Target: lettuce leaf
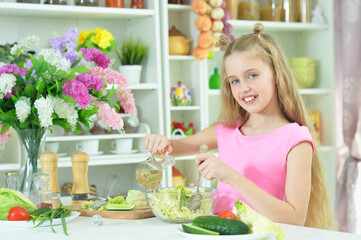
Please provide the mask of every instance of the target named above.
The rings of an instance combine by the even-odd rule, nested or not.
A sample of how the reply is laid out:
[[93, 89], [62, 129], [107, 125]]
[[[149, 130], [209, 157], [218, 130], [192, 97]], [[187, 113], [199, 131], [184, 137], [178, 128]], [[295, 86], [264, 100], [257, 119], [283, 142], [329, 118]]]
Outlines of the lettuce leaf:
[[249, 206], [238, 199], [235, 203], [235, 205], [232, 211], [237, 217], [237, 219], [242, 221], [248, 225], [249, 225], [252, 231], [252, 233], [272, 233], [276, 236], [277, 240], [284, 240], [285, 238], [284, 234], [284, 230], [269, 219], [260, 214], [255, 211]]
[[37, 208], [28, 198], [21, 193], [7, 188], [1, 188], [0, 191], [0, 220], [7, 220], [7, 216], [9, 211], [12, 207], [18, 206], [22, 207], [29, 212], [35, 211]]
[[129, 204], [133, 204], [137, 207], [147, 206], [147, 202], [145, 198], [145, 194], [141, 191], [137, 190], [129, 190], [127, 195], [126, 202]]

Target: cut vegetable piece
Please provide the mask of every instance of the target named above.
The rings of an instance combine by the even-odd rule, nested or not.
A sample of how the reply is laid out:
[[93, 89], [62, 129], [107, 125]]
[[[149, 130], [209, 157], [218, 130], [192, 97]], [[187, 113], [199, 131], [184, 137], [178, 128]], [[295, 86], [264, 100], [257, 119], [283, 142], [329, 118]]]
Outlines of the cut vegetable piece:
[[108, 211], [127, 211], [131, 210], [135, 208], [135, 206], [133, 203], [132, 205], [128, 204], [107, 204], [107, 206], [106, 206]]
[[182, 227], [185, 232], [194, 234], [211, 235], [219, 235], [219, 233], [214, 231], [213, 231], [200, 227], [190, 224], [182, 224]]

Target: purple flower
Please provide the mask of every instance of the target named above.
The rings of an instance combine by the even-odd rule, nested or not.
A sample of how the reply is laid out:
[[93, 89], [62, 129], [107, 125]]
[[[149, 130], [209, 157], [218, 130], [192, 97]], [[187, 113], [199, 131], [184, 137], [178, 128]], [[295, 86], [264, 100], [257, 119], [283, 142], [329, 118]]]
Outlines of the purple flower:
[[63, 53], [63, 57], [64, 57], [69, 60], [72, 65], [78, 58], [78, 54], [79, 55], [77, 51], [76, 53], [76, 51], [72, 49], [67, 49], [69, 50]]
[[100, 67], [104, 68], [108, 68], [108, 67], [110, 63], [110, 59], [106, 57], [105, 53], [101, 52], [101, 50], [94, 48], [81, 48], [80, 51], [83, 52], [83, 55], [86, 61], [95, 63]]
[[71, 96], [78, 104], [80, 108], [85, 109], [86, 109], [89, 103], [91, 98], [88, 92], [88, 90], [86, 86], [81, 82], [80, 81], [76, 81], [73, 79], [71, 79], [64, 83], [63, 87], [62, 85], [63, 90], [63, 94]]
[[96, 76], [89, 73], [83, 73], [85, 74], [81, 74], [77, 76], [76, 77], [76, 81], [82, 82], [88, 89], [94, 89], [98, 91], [100, 91], [104, 88], [102, 80], [100, 79]]
[[77, 31], [73, 29], [69, 29], [62, 35], [64, 36], [53, 37], [51, 40], [51, 45], [52, 49], [62, 54], [62, 56], [69, 60], [72, 64], [76, 61], [78, 57], [78, 53], [75, 50], [76, 44], [76, 40], [78, 36]]
[[7, 64], [1, 67], [0, 68], [0, 75], [4, 74], [2, 73], [7, 73], [16, 75], [20, 75], [23, 76], [27, 74], [28, 70], [27, 68], [23, 68], [18, 66], [15, 64]]

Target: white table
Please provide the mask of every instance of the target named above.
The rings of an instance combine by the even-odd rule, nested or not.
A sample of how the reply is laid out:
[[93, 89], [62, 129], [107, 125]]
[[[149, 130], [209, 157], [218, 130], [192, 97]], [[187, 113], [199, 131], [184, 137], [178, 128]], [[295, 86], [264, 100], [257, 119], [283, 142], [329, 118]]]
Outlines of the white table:
[[[91, 225], [91, 217], [78, 217], [67, 224], [69, 236], [68, 238], [63, 234], [61, 225], [53, 227], [59, 234], [54, 234], [49, 227], [41, 227], [34, 229], [30, 229], [12, 228], [0, 226], [0, 240], [15, 240], [19, 239], [34, 240], [49, 239], [54, 240], [58, 239], [75, 240], [116, 240], [120, 239], [125, 240], [131, 240], [135, 239], [148, 240], [154, 239], [158, 240], [189, 239], [179, 233], [180, 224], [174, 224], [166, 223], [156, 218], [152, 218], [136, 220], [105, 219], [105, 224], [98, 227]], [[286, 239], [297, 240], [317, 239], [338, 240], [361, 240], [361, 235], [357, 235], [331, 231], [322, 230], [283, 224], [279, 224], [285, 231]], [[220, 237], [216, 239], [222, 239], [222, 235]]]

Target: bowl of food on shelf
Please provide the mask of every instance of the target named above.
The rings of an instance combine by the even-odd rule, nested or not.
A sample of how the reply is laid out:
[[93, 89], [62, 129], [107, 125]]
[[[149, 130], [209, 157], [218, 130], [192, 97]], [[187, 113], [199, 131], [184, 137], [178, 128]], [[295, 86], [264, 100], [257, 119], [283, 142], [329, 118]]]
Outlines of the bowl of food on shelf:
[[316, 76], [315, 62], [315, 58], [305, 57], [301, 57], [297, 58], [291, 58], [288, 60], [291, 67], [293, 71], [299, 88], [311, 88], [314, 84]]
[[173, 223], [188, 223], [198, 216], [213, 215], [213, 210], [216, 203], [218, 199], [218, 194], [216, 188], [204, 187], [200, 187], [199, 189], [201, 196], [200, 203], [199, 207], [195, 208], [191, 206], [189, 199], [194, 195], [196, 191], [196, 187], [184, 187], [179, 185], [175, 187], [170, 187], [155, 189], [151, 189], [147, 190], [146, 194], [146, 198], [148, 203], [152, 210], [155, 216], [166, 222]]

